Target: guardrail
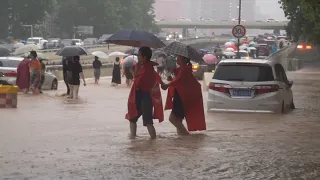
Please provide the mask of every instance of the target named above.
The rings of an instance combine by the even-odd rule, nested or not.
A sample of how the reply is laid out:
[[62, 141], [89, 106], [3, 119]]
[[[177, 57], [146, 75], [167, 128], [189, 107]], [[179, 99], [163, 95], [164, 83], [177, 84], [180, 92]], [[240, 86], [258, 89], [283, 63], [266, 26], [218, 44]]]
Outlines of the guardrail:
[[[210, 37], [198, 37], [200, 38], [192, 37], [187, 37], [189, 38], [184, 38], [176, 39], [177, 41], [184, 42], [192, 40], [204, 39], [208, 39]], [[98, 45], [94, 45], [86, 46], [82, 46], [88, 49], [95, 48], [103, 47], [114, 46], [118, 46], [115, 44], [102, 44]], [[60, 50], [60, 48], [56, 49], [49, 49], [39, 50], [37, 51], [43, 53], [54, 52], [58, 52], [56, 51]], [[169, 40], [166, 42], [170, 42], [175, 40]]]

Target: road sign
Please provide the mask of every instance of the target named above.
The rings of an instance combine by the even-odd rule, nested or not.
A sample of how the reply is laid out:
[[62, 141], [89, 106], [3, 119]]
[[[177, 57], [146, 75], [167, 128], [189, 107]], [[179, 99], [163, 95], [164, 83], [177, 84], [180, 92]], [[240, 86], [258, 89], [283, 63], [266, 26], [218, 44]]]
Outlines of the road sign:
[[93, 26], [77, 26], [76, 29], [76, 33], [79, 34], [92, 35], [93, 33]]
[[237, 25], [233, 27], [232, 32], [233, 36], [237, 38], [241, 38], [245, 36], [246, 34], [246, 28], [244, 26], [240, 25]]

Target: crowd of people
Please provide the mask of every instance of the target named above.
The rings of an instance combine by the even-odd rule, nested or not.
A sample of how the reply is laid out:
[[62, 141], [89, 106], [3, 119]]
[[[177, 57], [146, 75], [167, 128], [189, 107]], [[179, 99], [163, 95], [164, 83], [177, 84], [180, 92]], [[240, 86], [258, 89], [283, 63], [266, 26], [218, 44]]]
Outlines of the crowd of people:
[[43, 59], [39, 58], [38, 57], [36, 52], [31, 50], [30, 54], [21, 61], [17, 68], [17, 74], [16, 83], [20, 90], [21, 89], [26, 95], [31, 90], [33, 94], [37, 94], [42, 93], [42, 86], [44, 82], [45, 78], [45, 75], [46, 67], [43, 61]]

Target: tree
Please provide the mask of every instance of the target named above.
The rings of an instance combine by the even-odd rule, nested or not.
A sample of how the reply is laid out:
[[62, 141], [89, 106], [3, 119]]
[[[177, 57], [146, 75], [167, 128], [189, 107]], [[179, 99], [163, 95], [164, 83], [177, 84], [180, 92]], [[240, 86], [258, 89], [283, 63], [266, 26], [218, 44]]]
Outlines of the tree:
[[302, 39], [316, 44], [320, 43], [320, 2], [317, 0], [280, 0], [279, 2], [282, 6], [286, 17], [290, 20], [286, 29], [288, 34], [296, 41]]
[[30, 29], [27, 30], [20, 25], [33, 25], [40, 24], [45, 16], [45, 13], [48, 12], [50, 13], [52, 8], [52, 0], [25, 0], [21, 1], [11, 0], [7, 0], [8, 2], [8, 7], [7, 5], [8, 12], [6, 17], [8, 18], [8, 23], [4, 25], [10, 30], [11, 28], [11, 33], [13, 37], [28, 37], [30, 34]]
[[59, 7], [58, 14], [56, 19], [57, 25], [60, 28], [61, 32], [66, 32], [69, 37], [74, 33], [74, 27], [81, 25], [90, 26], [94, 26], [94, 35], [97, 36], [108, 33], [113, 33], [122, 29], [136, 29], [151, 30], [155, 24], [154, 19], [153, 6], [154, 0], [116, 0], [97, 0], [93, 3], [87, 0], [58, 0]]

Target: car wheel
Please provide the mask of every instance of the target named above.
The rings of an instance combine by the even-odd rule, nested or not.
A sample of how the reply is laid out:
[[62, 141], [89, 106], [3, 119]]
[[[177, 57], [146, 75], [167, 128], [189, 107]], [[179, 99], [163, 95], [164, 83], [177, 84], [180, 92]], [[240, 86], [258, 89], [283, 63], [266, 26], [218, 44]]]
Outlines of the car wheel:
[[291, 110], [292, 109], [295, 109], [296, 108], [294, 103], [293, 98], [290, 105]]
[[58, 83], [57, 79], [54, 79], [51, 86], [51, 90], [57, 90], [58, 88]]

